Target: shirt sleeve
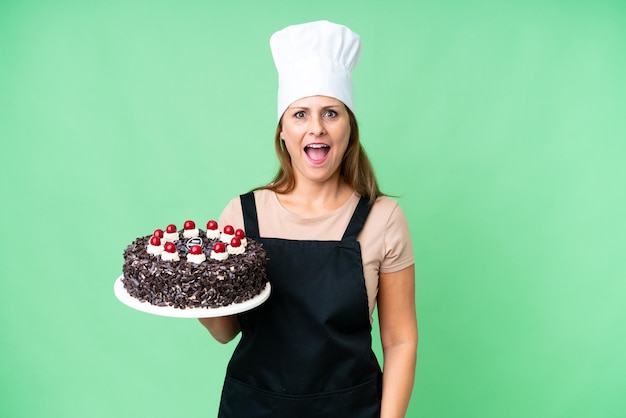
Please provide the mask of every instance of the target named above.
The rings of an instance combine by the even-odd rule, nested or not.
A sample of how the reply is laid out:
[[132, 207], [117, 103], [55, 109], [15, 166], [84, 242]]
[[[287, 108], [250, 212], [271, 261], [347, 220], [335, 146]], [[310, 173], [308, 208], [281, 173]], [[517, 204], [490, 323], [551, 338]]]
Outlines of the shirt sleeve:
[[390, 273], [402, 270], [414, 264], [414, 259], [413, 248], [408, 223], [405, 214], [397, 203], [390, 214], [385, 227], [384, 240], [384, 257], [379, 268], [381, 273]]
[[218, 229], [222, 230], [224, 226], [228, 225], [232, 225], [236, 229], [240, 228], [244, 230], [243, 214], [242, 210], [241, 201], [239, 197], [234, 198], [226, 205], [221, 214], [218, 221]]

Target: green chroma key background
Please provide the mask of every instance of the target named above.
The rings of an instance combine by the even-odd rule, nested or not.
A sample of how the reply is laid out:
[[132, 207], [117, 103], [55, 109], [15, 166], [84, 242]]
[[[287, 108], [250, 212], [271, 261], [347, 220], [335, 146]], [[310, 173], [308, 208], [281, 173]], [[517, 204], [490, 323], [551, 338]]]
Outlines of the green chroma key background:
[[15, 418], [154, 417], [215, 417], [226, 364], [235, 344], [221, 346], [196, 321], [152, 316], [125, 307], [113, 296], [113, 283], [121, 271], [123, 248], [137, 236], [190, 218], [201, 224], [217, 216], [230, 198], [270, 180], [277, 166], [272, 147], [277, 79], [268, 44], [269, 35], [286, 25], [324, 19], [346, 24], [363, 37], [363, 56], [354, 74], [357, 110], [364, 142], [385, 192], [397, 196], [407, 215], [414, 240], [420, 332], [419, 362], [409, 417], [448, 418], [617, 418], [626, 416], [626, 332], [626, 220], [626, 4], [621, 1], [394, 1], [286, 2], [113, 0], [108, 2], [7, 0], [0, 2], [0, 190], [2, 198], [0, 269], [0, 416]]

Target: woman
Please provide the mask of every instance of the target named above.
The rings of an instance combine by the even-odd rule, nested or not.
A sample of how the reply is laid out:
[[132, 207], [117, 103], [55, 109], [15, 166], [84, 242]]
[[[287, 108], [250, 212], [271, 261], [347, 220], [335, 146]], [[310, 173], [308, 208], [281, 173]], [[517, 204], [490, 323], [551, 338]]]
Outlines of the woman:
[[[274, 34], [270, 41], [279, 76], [278, 117], [275, 145], [281, 167], [273, 183], [231, 201], [223, 212], [219, 222], [245, 228], [247, 235], [263, 243], [269, 257], [268, 276], [272, 285], [272, 296], [261, 306], [238, 316], [201, 319], [202, 323], [219, 342], [226, 343], [242, 332], [242, 337], [229, 364], [220, 407], [220, 417], [287, 417], [396, 418], [405, 416], [413, 384], [416, 357], [417, 335], [414, 300], [414, 261], [406, 219], [395, 201], [382, 195], [378, 188], [372, 169], [359, 141], [358, 127], [353, 112], [351, 73], [360, 56], [360, 38], [346, 27], [323, 21], [288, 27]], [[371, 349], [371, 315], [377, 302], [384, 358], [383, 374]]]

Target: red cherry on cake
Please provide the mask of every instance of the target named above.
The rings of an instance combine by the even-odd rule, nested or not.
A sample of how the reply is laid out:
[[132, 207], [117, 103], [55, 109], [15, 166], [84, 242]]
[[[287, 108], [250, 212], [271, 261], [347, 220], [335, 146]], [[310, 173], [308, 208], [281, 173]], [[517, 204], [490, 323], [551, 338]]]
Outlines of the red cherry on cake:
[[240, 240], [244, 238], [245, 238], [245, 232], [241, 229], [237, 229], [234, 234], [236, 235], [234, 236], [240, 239]]
[[218, 226], [217, 222], [213, 220], [211, 220], [207, 222], [206, 228], [209, 230], [217, 230]]
[[150, 244], [154, 246], [159, 246], [161, 245], [161, 241], [159, 236], [155, 235], [153, 235], [150, 239]]
[[191, 230], [195, 229], [195, 223], [191, 220], [186, 220], [184, 224], [184, 229], [187, 230]]
[[226, 247], [224, 243], [220, 242], [218, 242], [214, 244], [213, 249], [216, 253], [223, 253], [226, 251]]
[[226, 225], [224, 228], [223, 232], [228, 235], [233, 235], [235, 231], [234, 230], [233, 226], [229, 225]]
[[235, 248], [240, 247], [241, 245], [241, 240], [237, 237], [233, 237], [231, 240], [230, 245]]
[[169, 233], [175, 233], [177, 231], [177, 227], [173, 224], [169, 224], [166, 228], [166, 232]]
[[155, 236], [161, 239], [162, 238], [164, 237], [164, 233], [163, 230], [159, 229], [156, 229], [153, 234], [153, 236]]
[[171, 242], [165, 243], [164, 250], [169, 253], [173, 253], [176, 252], [176, 245]]
[[192, 247], [191, 245], [189, 252], [194, 255], [198, 255], [202, 253], [202, 248], [198, 245], [193, 245]]

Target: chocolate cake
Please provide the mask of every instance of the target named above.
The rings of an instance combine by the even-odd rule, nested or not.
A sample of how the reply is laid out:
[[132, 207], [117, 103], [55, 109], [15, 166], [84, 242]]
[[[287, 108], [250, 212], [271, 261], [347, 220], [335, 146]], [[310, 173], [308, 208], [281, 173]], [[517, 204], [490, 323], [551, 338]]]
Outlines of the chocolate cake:
[[207, 224], [207, 230], [196, 229], [193, 221], [186, 221], [184, 230], [178, 231], [174, 225], [168, 225], [165, 232], [159, 229], [155, 230], [154, 234], [137, 238], [124, 250], [123, 278], [121, 279], [128, 294], [134, 298], [160, 307], [169, 306], [180, 309], [193, 308], [217, 308], [247, 301], [262, 292], [268, 282], [265, 269], [267, 257], [262, 245], [246, 237], [242, 230], [235, 230], [227, 225], [221, 233], [217, 231], [217, 223], [210, 220]]

